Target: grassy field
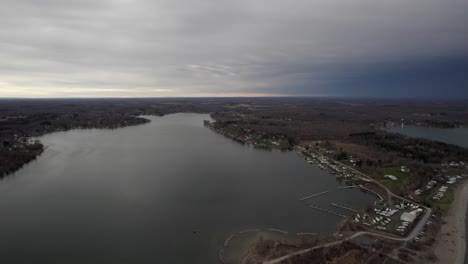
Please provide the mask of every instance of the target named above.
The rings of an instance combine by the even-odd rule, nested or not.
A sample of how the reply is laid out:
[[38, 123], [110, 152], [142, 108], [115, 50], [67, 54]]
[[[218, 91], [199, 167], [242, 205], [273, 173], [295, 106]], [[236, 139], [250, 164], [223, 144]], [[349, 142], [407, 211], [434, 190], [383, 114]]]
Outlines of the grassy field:
[[[410, 174], [409, 172], [402, 172], [399, 167], [387, 167], [385, 168], [384, 169], [384, 173], [379, 180], [382, 183], [394, 193], [398, 193], [400, 189], [406, 182]], [[397, 179], [396, 181], [392, 180], [388, 178], [385, 178], [384, 175], [392, 175], [398, 178]]]
[[437, 206], [443, 210], [448, 210], [450, 206], [454, 199], [454, 191], [450, 188], [449, 188], [442, 199], [438, 200], [434, 200], [432, 199], [433, 204], [437, 205]]
[[441, 185], [438, 185], [430, 191], [422, 194], [416, 198], [421, 202], [421, 203], [427, 206], [434, 207], [434, 206], [438, 207], [443, 210], [447, 210], [450, 206], [453, 201], [454, 197], [454, 191], [450, 187], [447, 191], [442, 199], [438, 200], [434, 200], [433, 197], [437, 192]]
[[[429, 191], [425, 191], [420, 195], [416, 197], [420, 202], [427, 206], [434, 207], [438, 207], [443, 210], [447, 210], [450, 206], [454, 199], [454, 192], [453, 187], [448, 184], [442, 184], [438, 183], [434, 188]], [[457, 168], [448, 168], [443, 174], [450, 177], [464, 174], [468, 172], [465, 167], [461, 167]], [[434, 200], [433, 197], [438, 192], [439, 188], [444, 185], [450, 186], [442, 199], [438, 200]]]

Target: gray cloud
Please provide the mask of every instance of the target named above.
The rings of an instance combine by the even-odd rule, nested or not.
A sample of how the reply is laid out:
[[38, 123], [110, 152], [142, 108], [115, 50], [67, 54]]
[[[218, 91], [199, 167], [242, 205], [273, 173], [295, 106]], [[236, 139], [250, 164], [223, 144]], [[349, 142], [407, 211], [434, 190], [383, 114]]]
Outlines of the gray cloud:
[[302, 94], [309, 95], [348, 94], [352, 84], [337, 79], [357, 79], [347, 73], [350, 69], [361, 68], [363, 72], [371, 65], [388, 65], [439, 58], [467, 56], [468, 26], [468, 0], [400, 0], [386, 1], [364, 0], [345, 1], [331, 0], [307, 0], [281, 1], [277, 0], [203, 1], [162, 0], [158, 1], [103, 0], [99, 1], [23, 0], [3, 0], [0, 12], [0, 96], [175, 96], [247, 94]]

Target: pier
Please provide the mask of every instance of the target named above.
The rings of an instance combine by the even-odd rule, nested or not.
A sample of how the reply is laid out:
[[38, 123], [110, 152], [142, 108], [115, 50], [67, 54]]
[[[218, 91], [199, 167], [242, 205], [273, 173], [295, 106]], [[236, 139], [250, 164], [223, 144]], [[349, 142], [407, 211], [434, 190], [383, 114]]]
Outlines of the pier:
[[334, 215], [341, 217], [346, 218], [347, 216], [341, 214], [328, 210], [312, 205], [309, 205], [309, 207], [310, 207], [317, 210], [328, 213]]
[[338, 202], [335, 203], [338, 205], [339, 205], [352, 209], [356, 211], [358, 211], [358, 209], [354, 207], [347, 204], [342, 203]]
[[336, 188], [341, 189], [355, 188], [358, 188], [358, 186], [354, 185], [350, 185], [352, 186], [341, 186]]
[[307, 200], [318, 196], [323, 195], [329, 192], [330, 191], [326, 191], [319, 193], [309, 196], [299, 199], [301, 201]]
[[303, 232], [302, 233], [298, 233], [295, 235], [300, 236], [315, 236], [319, 234], [317, 233], [312, 233], [308, 232], [310, 233]]
[[343, 204], [335, 203], [331, 203], [331, 205], [336, 207], [340, 208], [354, 212], [358, 213], [356, 212], [359, 212], [354, 208], [350, 206]]

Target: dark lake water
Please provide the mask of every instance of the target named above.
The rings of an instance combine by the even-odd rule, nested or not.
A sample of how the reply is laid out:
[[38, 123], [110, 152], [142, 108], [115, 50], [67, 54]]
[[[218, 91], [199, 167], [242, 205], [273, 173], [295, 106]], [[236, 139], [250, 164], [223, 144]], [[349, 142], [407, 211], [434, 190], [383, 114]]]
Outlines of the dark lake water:
[[[443, 142], [468, 148], [468, 128], [454, 128], [450, 129], [438, 128], [434, 128], [414, 126], [406, 126], [402, 127], [396, 127], [385, 130], [400, 133], [409, 136], [429, 139]], [[465, 255], [465, 264], [468, 264], [468, 257]], [[466, 224], [466, 230], [468, 230], [468, 221]], [[466, 215], [466, 219], [468, 219], [468, 209]]]
[[210, 116], [199, 114], [174, 114], [162, 117], [148, 117], [153, 122], [143, 125], [112, 130], [75, 130], [50, 134], [40, 138], [48, 148], [39, 158], [0, 182], [0, 263], [166, 263], [218, 263], [218, 252], [229, 235], [245, 229], [270, 228], [286, 230], [291, 234], [302, 232], [331, 233], [341, 218], [314, 210], [306, 206], [299, 198], [328, 190], [331, 192], [307, 202], [329, 209], [331, 202], [341, 202], [356, 206], [362, 206], [372, 201], [371, 197], [355, 189], [338, 189], [342, 184], [336, 181], [335, 177], [307, 163], [294, 152], [264, 151], [236, 143], [204, 127], [202, 122]]

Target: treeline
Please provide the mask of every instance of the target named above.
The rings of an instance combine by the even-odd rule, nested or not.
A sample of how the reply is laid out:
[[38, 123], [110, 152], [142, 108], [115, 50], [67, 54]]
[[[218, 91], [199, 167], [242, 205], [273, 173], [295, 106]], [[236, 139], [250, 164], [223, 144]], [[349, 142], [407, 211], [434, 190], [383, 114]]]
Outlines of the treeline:
[[0, 146], [0, 177], [3, 177], [17, 170], [27, 163], [33, 160], [44, 150], [44, 146], [38, 141], [31, 143], [14, 143], [14, 146], [10, 141], [4, 140]]
[[79, 128], [114, 128], [142, 124], [149, 121], [137, 116], [144, 115], [162, 115], [180, 112], [211, 113], [213, 118], [217, 120], [214, 125], [225, 133], [240, 141], [252, 136], [261, 139], [274, 140], [281, 143], [281, 148], [287, 148], [300, 143], [315, 140], [351, 141], [367, 150], [378, 150], [379, 158], [370, 159], [366, 164], [383, 162], [397, 157], [411, 161], [422, 161], [426, 163], [435, 163], [448, 159], [460, 159], [467, 154], [465, 150], [441, 143], [403, 138], [402, 136], [383, 133], [375, 129], [377, 123], [387, 120], [396, 122], [403, 119], [408, 122], [430, 123], [446, 126], [468, 124], [468, 105], [457, 102], [444, 103], [376, 100], [319, 98], [221, 98], [163, 99], [151, 98], [145, 99], [129, 98], [127, 99], [84, 99], [0, 100], [0, 141], [18, 148], [2, 148], [3, 153], [2, 164], [17, 164], [12, 160], [23, 160], [27, 162], [30, 153], [34, 156], [34, 151], [19, 147], [21, 140], [51, 132]]
[[30, 142], [30, 138], [53, 132], [81, 128], [95, 128], [112, 129], [127, 126], [143, 124], [150, 121], [138, 116], [143, 115], [161, 115], [179, 112], [202, 112], [219, 111], [226, 101], [220, 100], [216, 101], [196, 99], [192, 100], [178, 99], [167, 100], [155, 99], [47, 99], [35, 100], [25, 99], [5, 100], [0, 100], [0, 177], [4, 176], [15, 171], [38, 156], [43, 150], [43, 145], [39, 142]]
[[370, 147], [379, 148], [385, 151], [396, 153], [401, 157], [406, 159], [420, 161], [424, 163], [434, 163], [439, 164], [445, 161], [460, 161], [468, 158], [468, 149], [453, 145], [448, 144], [441, 142], [428, 140], [424, 139], [407, 137], [402, 135], [380, 131], [379, 133], [350, 137], [350, 141], [354, 143]]
[[[468, 112], [465, 106], [463, 111], [455, 106], [449, 111], [434, 111], [440, 105], [432, 109], [429, 104], [416, 104], [412, 107], [405, 104], [402, 109], [396, 104], [391, 107], [368, 104], [340, 104], [328, 101], [319, 101], [315, 104], [304, 102], [277, 104], [250, 104], [246, 106], [225, 109], [221, 112], [214, 113], [212, 117], [216, 120], [215, 124], [224, 134], [228, 134], [242, 141], [243, 138], [285, 138], [290, 147], [296, 144], [321, 141], [330, 142], [327, 148], [336, 150], [335, 159], [346, 160], [351, 155], [357, 157], [355, 164], [362, 171], [372, 176], [381, 177], [385, 174], [384, 167], [398, 167], [404, 165], [411, 169], [411, 174], [398, 190], [401, 195], [412, 193], [430, 180], [437, 180], [440, 175], [439, 169], [441, 163], [453, 161], [466, 161], [468, 157], [468, 149], [435, 141], [407, 137], [400, 134], [391, 133], [378, 129], [380, 120], [409, 120], [408, 115], [405, 111], [420, 112], [417, 116], [410, 115], [412, 122], [418, 122], [446, 127], [463, 123]], [[345, 147], [346, 151], [340, 151], [340, 146]], [[451, 107], [447, 105], [441, 108], [448, 109]]]

